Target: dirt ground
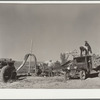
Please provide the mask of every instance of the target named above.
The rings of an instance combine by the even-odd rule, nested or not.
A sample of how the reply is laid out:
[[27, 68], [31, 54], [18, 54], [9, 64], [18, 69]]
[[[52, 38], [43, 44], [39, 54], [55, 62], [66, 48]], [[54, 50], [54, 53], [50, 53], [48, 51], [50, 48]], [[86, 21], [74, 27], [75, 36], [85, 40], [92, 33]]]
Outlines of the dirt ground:
[[39, 77], [33, 76], [19, 75], [17, 80], [16, 81], [9, 83], [11, 82], [5, 83], [1, 82], [1, 79], [0, 82], [0, 86], [1, 90], [3, 88], [10, 89], [14, 88], [15, 89], [100, 89], [100, 78], [95, 74], [96, 75], [92, 75], [85, 80], [75, 79], [71, 79], [67, 81], [64, 80], [64, 76], [47, 77]]

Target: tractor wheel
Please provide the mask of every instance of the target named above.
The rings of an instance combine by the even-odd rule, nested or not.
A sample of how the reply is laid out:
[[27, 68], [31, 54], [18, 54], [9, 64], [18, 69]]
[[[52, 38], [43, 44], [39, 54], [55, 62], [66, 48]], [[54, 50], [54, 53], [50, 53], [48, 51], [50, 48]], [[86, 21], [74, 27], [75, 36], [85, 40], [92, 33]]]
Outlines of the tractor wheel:
[[15, 71], [15, 68], [13, 67], [8, 66], [4, 66], [1, 71], [1, 78], [3, 82], [8, 82], [10, 79], [15, 78], [16, 75], [14, 75]]
[[16, 69], [14, 69], [11, 74], [11, 78], [12, 80], [16, 80], [17, 78], [17, 74], [15, 70]]
[[81, 70], [80, 73], [80, 78], [81, 80], [85, 80], [86, 78], [86, 74], [85, 70]]
[[69, 77], [69, 73], [65, 73], [65, 81], [69, 80], [70, 78]]

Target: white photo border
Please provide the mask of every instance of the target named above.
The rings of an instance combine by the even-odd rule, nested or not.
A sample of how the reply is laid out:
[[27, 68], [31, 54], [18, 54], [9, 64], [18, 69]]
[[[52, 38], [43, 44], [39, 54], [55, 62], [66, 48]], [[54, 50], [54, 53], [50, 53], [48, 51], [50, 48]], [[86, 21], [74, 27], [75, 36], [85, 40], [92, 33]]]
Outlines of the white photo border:
[[[100, 99], [100, 89], [0, 89], [0, 99]], [[0, 4], [100, 4], [100, 1], [0, 1]]]

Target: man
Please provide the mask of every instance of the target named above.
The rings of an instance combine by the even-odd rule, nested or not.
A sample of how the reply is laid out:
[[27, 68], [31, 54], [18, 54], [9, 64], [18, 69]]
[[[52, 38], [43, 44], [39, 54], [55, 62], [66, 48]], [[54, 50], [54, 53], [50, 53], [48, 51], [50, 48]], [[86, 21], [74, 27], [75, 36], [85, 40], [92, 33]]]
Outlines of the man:
[[80, 46], [80, 56], [83, 56], [83, 52], [85, 51], [85, 55], [88, 55], [88, 50], [86, 46]]
[[85, 45], [80, 47], [80, 56], [83, 56], [83, 52], [85, 51], [85, 55], [89, 55], [89, 53], [92, 53], [91, 47], [87, 41], [85, 41]]
[[85, 46], [87, 47], [88, 53], [89, 55], [89, 51], [92, 55], [92, 51], [91, 47], [87, 41], [85, 41]]

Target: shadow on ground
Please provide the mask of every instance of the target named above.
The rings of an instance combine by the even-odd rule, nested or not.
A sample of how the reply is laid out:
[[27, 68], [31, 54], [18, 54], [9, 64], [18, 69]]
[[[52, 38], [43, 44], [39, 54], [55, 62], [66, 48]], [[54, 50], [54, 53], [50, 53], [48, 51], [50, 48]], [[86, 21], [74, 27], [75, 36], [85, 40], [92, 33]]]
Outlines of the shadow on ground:
[[26, 79], [27, 76], [28, 78], [28, 75], [17, 75], [17, 80], [21, 80]]
[[[86, 77], [89, 78], [94, 78], [98, 77], [98, 73], [92, 73], [94, 74], [90, 74]], [[81, 78], [78, 77], [74, 78], [72, 77], [71, 76], [70, 80], [76, 80]]]
[[93, 78], [98, 77], [98, 73], [94, 73], [92, 74], [91, 74], [87, 77], [89, 78]]

